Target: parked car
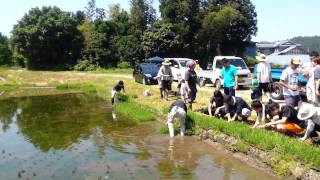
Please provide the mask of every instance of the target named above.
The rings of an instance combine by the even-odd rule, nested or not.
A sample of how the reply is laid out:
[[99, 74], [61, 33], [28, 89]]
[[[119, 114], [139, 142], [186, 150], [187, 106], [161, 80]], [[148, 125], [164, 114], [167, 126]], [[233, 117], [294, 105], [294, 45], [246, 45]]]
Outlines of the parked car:
[[146, 85], [157, 84], [157, 80], [156, 78], [158, 71], [158, 65], [154, 63], [143, 63], [136, 66], [133, 71], [133, 77], [135, 81], [136, 82], [141, 83]]
[[173, 76], [173, 80], [175, 81], [179, 81], [184, 78], [184, 77], [185, 72], [187, 69], [186, 65], [189, 60], [193, 60], [192, 59], [186, 58], [164, 58], [165, 60], [169, 60], [171, 63], [171, 67]]
[[[283, 99], [283, 87], [278, 83], [282, 74], [283, 70], [289, 66], [291, 58], [295, 56], [299, 56], [302, 62], [302, 66], [304, 66], [310, 63], [310, 56], [308, 55], [279, 55], [275, 56], [267, 56], [267, 62], [271, 63], [271, 73], [274, 84], [273, 82], [274, 91], [271, 93], [271, 97], [276, 100], [279, 100]], [[307, 83], [307, 80], [301, 73], [298, 78], [298, 85], [300, 89], [305, 89], [305, 87]], [[299, 95], [301, 95], [303, 100], [307, 99], [306, 98], [306, 94], [304, 92]], [[257, 64], [254, 69], [254, 76], [256, 79], [257, 75], [256, 70]]]
[[154, 57], [153, 57], [146, 59], [147, 64], [148, 63], [160, 64], [165, 60], [163, 58], [156, 56]]
[[197, 73], [198, 75], [198, 81], [200, 86], [204, 86], [209, 83], [213, 83], [216, 88], [220, 89], [223, 85], [223, 79], [220, 78], [221, 74], [222, 66], [222, 59], [227, 59], [230, 63], [230, 64], [235, 66], [237, 68], [238, 72], [238, 85], [241, 86], [247, 86], [251, 84], [251, 75], [250, 71], [245, 62], [242, 58], [233, 56], [216, 56], [213, 61], [212, 65], [212, 69], [208, 70], [203, 70]]

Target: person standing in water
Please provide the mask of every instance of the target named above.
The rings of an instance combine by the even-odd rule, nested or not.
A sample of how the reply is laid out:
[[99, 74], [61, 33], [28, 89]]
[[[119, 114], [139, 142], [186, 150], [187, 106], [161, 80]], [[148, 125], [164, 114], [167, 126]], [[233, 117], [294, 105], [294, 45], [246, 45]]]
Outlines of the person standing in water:
[[115, 102], [115, 98], [116, 94], [122, 91], [124, 94], [125, 92], [124, 81], [120, 80], [117, 85], [114, 86], [111, 93], [111, 102], [113, 106]]
[[184, 136], [186, 127], [185, 122], [187, 111], [187, 107], [184, 101], [180, 99], [173, 102], [170, 107], [168, 116], [167, 123], [169, 129], [169, 133], [170, 137], [174, 137], [174, 130], [173, 126], [174, 120], [177, 116], [180, 120], [180, 135], [183, 136]]

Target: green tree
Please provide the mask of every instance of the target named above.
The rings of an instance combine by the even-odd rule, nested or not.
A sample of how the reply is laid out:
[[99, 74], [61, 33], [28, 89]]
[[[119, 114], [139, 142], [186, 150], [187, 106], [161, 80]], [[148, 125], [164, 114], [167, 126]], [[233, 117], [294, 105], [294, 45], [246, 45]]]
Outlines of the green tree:
[[96, 14], [96, 0], [88, 0], [87, 6], [85, 8], [85, 13], [87, 20], [90, 20], [88, 21], [93, 22], [95, 20]]
[[130, 17], [129, 21], [132, 26], [134, 32], [142, 34], [144, 30], [145, 30], [152, 25], [151, 24], [155, 21], [156, 17], [156, 12], [154, 8], [152, 6], [152, 0], [151, 2], [147, 0], [131, 0]]
[[79, 57], [81, 52], [83, 39], [81, 34], [77, 28], [77, 21], [72, 17], [70, 13], [62, 11], [57, 7], [42, 7], [41, 9], [37, 8], [32, 9], [14, 26], [11, 39], [12, 39], [13, 48], [15, 49], [27, 59], [27, 67], [30, 69], [68, 69], [74, 65]]
[[108, 21], [109, 21], [115, 25], [116, 29], [116, 35], [121, 36], [123, 36], [128, 35], [130, 27], [129, 20], [129, 16], [128, 12], [122, 9], [121, 9], [119, 4], [109, 5], [108, 16]]
[[174, 27], [173, 24], [164, 22], [164, 21], [157, 20], [153, 25], [151, 29], [147, 31], [144, 32], [142, 40], [142, 46], [146, 57], [155, 56], [155, 55], [160, 56], [166, 56], [174, 53], [175, 50], [180, 46], [181, 46], [180, 42], [181, 42], [180, 36], [175, 34], [173, 31]]
[[12, 63], [12, 53], [9, 47], [9, 43], [8, 39], [4, 34], [3, 36], [0, 32], [0, 65], [11, 65]]
[[203, 35], [204, 33], [206, 40], [207, 38], [207, 47], [215, 47], [217, 52], [217, 54], [222, 55], [221, 48], [221, 43], [232, 39], [234, 34], [230, 34], [230, 33], [229, 29], [233, 27], [232, 26], [243, 18], [239, 11], [235, 9], [230, 6], [224, 6], [222, 9], [216, 12], [212, 12], [206, 15], [203, 21]]
[[133, 66], [137, 63], [141, 62], [143, 58], [140, 57], [144, 57], [142, 48], [140, 44], [141, 43], [139, 39], [136, 36], [132, 35], [128, 35], [126, 36], [118, 36], [113, 39], [115, 47], [119, 56], [120, 60], [121, 61], [125, 61], [129, 62], [131, 66]]

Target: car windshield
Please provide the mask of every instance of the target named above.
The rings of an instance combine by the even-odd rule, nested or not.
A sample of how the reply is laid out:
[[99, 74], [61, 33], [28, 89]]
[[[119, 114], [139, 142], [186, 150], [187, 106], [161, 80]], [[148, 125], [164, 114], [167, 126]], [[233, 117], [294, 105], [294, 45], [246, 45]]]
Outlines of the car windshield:
[[144, 73], [147, 74], [153, 74], [158, 72], [158, 68], [156, 64], [144, 64], [146, 65], [141, 65], [141, 67]]
[[181, 65], [181, 67], [186, 67], [186, 65], [188, 61], [189, 60], [179, 60], [179, 61]]
[[241, 59], [229, 59], [227, 60], [231, 63], [230, 64], [238, 68], [245, 69], [247, 69], [247, 67], [243, 60]]

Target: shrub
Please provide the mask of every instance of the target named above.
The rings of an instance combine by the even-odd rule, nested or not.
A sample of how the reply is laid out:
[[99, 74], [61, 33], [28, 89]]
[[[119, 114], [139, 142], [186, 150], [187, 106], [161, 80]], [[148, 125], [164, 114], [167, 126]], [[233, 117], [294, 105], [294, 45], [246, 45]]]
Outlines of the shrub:
[[12, 56], [13, 62], [14, 65], [17, 66], [24, 68], [26, 67], [26, 65], [27, 59], [21, 54], [16, 51], [14, 51]]
[[123, 69], [127, 69], [131, 67], [129, 63], [130, 62], [123, 61], [121, 63], [120, 61], [117, 65], [118, 68]]
[[79, 71], [94, 71], [98, 69], [100, 67], [97, 65], [92, 63], [88, 60], [81, 60], [74, 66], [74, 70]]
[[253, 65], [260, 63], [254, 58], [249, 56], [245, 56], [247, 57], [244, 57], [244, 60], [248, 66], [255, 66]]

